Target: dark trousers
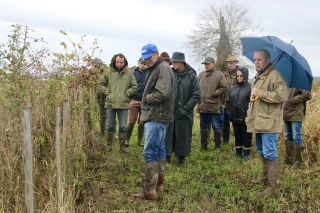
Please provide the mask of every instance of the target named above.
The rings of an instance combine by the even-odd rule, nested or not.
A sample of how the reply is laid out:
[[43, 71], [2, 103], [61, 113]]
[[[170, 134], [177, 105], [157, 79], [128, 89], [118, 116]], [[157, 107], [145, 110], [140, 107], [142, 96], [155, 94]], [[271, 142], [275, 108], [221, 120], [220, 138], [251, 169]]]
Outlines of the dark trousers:
[[224, 109], [224, 115], [223, 124], [223, 128], [230, 129], [230, 120], [229, 115], [230, 114], [226, 113], [226, 109], [224, 107], [223, 111]]
[[235, 142], [235, 146], [237, 147], [244, 146], [244, 148], [248, 148], [252, 147], [252, 133], [247, 132], [247, 127], [245, 123], [232, 123], [232, 125], [234, 130]]

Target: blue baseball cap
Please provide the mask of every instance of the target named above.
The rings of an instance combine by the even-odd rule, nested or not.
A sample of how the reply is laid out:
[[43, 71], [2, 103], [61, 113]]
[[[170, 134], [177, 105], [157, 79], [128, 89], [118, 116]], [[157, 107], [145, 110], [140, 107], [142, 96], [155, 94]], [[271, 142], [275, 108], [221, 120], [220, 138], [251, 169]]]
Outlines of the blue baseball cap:
[[140, 59], [147, 59], [151, 57], [151, 56], [154, 52], [158, 52], [158, 48], [153, 44], [148, 44], [144, 46], [143, 46], [141, 51], [141, 55]]

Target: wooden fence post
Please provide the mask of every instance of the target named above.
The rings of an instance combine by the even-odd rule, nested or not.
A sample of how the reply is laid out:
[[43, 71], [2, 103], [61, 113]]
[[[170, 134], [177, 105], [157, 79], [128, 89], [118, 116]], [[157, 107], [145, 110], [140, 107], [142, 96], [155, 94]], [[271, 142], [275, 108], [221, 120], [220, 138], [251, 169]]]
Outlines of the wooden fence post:
[[23, 134], [23, 149], [24, 163], [25, 185], [25, 203], [27, 210], [28, 213], [32, 213], [35, 212], [34, 205], [35, 205], [34, 198], [34, 192], [33, 185], [34, 187], [33, 174], [33, 157], [32, 136], [32, 130], [31, 109], [30, 100], [29, 98], [26, 110], [22, 112]]

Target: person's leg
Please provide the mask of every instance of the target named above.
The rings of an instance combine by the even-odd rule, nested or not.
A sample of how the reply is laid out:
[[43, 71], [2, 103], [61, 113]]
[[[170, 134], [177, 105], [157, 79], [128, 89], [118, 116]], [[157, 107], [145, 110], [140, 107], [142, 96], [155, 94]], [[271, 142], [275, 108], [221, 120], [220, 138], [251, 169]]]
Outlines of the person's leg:
[[242, 139], [244, 150], [244, 155], [243, 160], [246, 161], [249, 159], [251, 147], [252, 147], [252, 133], [247, 132], [247, 127], [245, 123], [242, 123], [241, 126], [241, 131]]
[[130, 102], [130, 105], [128, 113], [129, 116], [129, 120], [127, 128], [126, 135], [125, 146], [128, 147], [129, 145], [130, 140], [134, 127], [135, 123], [136, 123], [139, 112], [140, 106], [140, 102], [132, 99]]
[[226, 109], [224, 109], [224, 113], [223, 128], [223, 143], [225, 143], [225, 144], [229, 142], [230, 136], [230, 119], [228, 114], [226, 113]]
[[101, 137], [105, 136], [106, 124], [106, 109], [104, 107], [104, 103], [102, 104], [99, 103], [99, 111], [100, 117], [99, 115], [100, 119], [99, 118], [100, 131], [99, 136]]
[[211, 115], [212, 114], [204, 113], [200, 113], [200, 126], [201, 140], [201, 144], [200, 151], [204, 151], [208, 149], [207, 146], [208, 148], [208, 122], [210, 121]]
[[[163, 190], [163, 186], [162, 186], [164, 178], [164, 173], [165, 166], [162, 165], [161, 169], [160, 174], [163, 174], [163, 179], [161, 185], [161, 180], [159, 181], [159, 165], [158, 161], [161, 161], [161, 163], [165, 163], [165, 157], [166, 157], [164, 141], [165, 137], [167, 124], [158, 122], [147, 122], [145, 125], [145, 136], [146, 140], [145, 142], [143, 154], [146, 164], [146, 171], [146, 176], [145, 174], [146, 179], [144, 189], [138, 193], [133, 196], [139, 198], [152, 199], [156, 199], [157, 195], [157, 188], [159, 191]], [[158, 183], [159, 182], [159, 186]]]
[[262, 165], [262, 176], [256, 180], [252, 180], [252, 183], [258, 184], [262, 182], [266, 187], [268, 183], [268, 171], [267, 162], [263, 155], [262, 135], [262, 133], [257, 133], [255, 134], [256, 138], [256, 144], [257, 152], [259, 153]]
[[108, 121], [107, 130], [107, 150], [108, 152], [112, 150], [113, 137], [115, 126], [115, 120], [116, 112], [115, 110], [111, 108], [107, 108], [106, 111], [108, 120], [107, 118], [107, 123]]
[[277, 143], [279, 134], [277, 133], [263, 133], [262, 135], [263, 155], [267, 162], [268, 174], [268, 187], [263, 191], [258, 193], [259, 198], [260, 197], [265, 197], [278, 195], [278, 191], [280, 179], [280, 170], [278, 160], [277, 147]]
[[300, 121], [296, 121], [298, 122], [292, 122], [293, 138], [295, 143], [294, 150], [294, 155], [295, 161], [294, 159], [293, 169], [295, 169], [299, 168], [302, 161], [302, 152], [304, 149], [305, 148], [303, 144], [301, 131], [302, 129], [302, 122]]
[[238, 157], [242, 157], [242, 152], [243, 146], [242, 139], [241, 124], [233, 123], [232, 124], [234, 130], [235, 144], [236, 152], [235, 156]]
[[214, 138], [215, 146], [214, 151], [219, 152], [220, 152], [221, 148], [221, 139], [222, 133], [220, 123], [220, 118], [219, 120], [220, 114], [211, 114], [211, 119], [214, 132]]
[[128, 110], [126, 109], [117, 109], [117, 113], [119, 124], [119, 136], [120, 152], [127, 153], [129, 153], [125, 146], [125, 141], [127, 128]]
[[285, 141], [285, 147], [286, 151], [285, 162], [287, 164], [291, 164], [293, 163], [292, 158], [293, 158], [294, 144], [294, 138], [292, 125], [293, 123], [289, 121], [284, 121], [285, 129], [286, 140]]

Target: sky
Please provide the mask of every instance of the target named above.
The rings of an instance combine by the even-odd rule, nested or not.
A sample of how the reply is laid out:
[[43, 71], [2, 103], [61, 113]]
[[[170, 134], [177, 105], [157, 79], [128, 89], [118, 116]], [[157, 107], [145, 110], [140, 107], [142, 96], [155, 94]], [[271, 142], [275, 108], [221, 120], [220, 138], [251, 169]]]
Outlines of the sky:
[[[136, 65], [141, 53], [141, 49], [145, 44], [152, 43], [156, 45], [160, 53], [164, 51], [168, 52], [171, 57], [174, 51], [185, 52], [187, 61], [198, 71], [204, 69], [200, 62], [194, 62], [189, 56], [190, 50], [185, 46], [186, 36], [195, 27], [194, 20], [213, 0], [135, 0], [112, 1], [108, 0], [92, 0], [88, 1], [78, 0], [12, 0], [1, 2], [0, 23], [0, 43], [5, 43], [10, 32], [10, 24], [18, 24], [27, 26], [36, 31], [31, 36], [42, 37], [49, 43], [48, 47], [53, 50], [60, 51], [59, 43], [63, 41], [68, 44], [66, 37], [59, 33], [60, 29], [66, 31], [73, 42], [79, 42], [81, 35], [85, 35], [89, 47], [95, 38], [99, 41], [99, 46], [104, 52], [95, 54], [106, 63], [110, 63], [112, 56], [120, 52], [124, 54], [128, 60], [130, 66]], [[273, 35], [289, 43], [292, 39], [295, 47], [308, 61], [314, 76], [320, 76], [320, 62], [319, 58], [320, 40], [320, 0], [238, 0], [237, 2], [244, 6], [249, 8], [249, 15], [263, 26], [263, 32], [259, 35]], [[223, 0], [215, 0], [218, 5], [222, 4]]]

